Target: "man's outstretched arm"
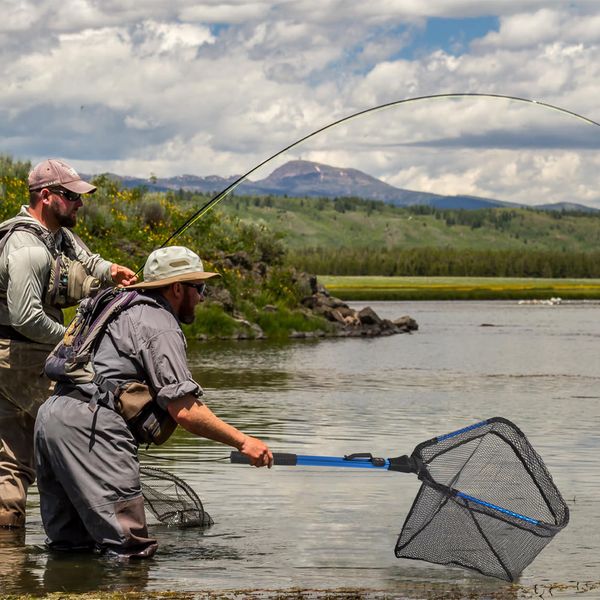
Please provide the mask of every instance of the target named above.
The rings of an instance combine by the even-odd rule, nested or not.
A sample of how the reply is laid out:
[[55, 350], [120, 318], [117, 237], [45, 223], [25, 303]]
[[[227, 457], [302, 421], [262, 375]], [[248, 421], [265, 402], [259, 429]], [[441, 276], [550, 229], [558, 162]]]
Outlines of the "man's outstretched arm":
[[199, 402], [197, 398], [191, 395], [187, 395], [168, 403], [169, 413], [176, 422], [189, 432], [236, 448], [250, 459], [251, 464], [257, 467], [267, 466], [271, 467], [273, 463], [273, 456], [267, 445], [260, 440], [245, 434], [216, 416], [206, 405]]

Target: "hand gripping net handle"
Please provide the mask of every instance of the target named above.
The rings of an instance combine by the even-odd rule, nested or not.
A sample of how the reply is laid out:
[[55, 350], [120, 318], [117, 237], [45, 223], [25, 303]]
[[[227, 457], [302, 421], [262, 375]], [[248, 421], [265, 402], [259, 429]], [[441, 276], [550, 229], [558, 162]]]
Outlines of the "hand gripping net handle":
[[[273, 464], [279, 466], [296, 466], [297, 464], [298, 455], [290, 453], [273, 453]], [[251, 464], [250, 460], [247, 456], [240, 452], [232, 451], [230, 455], [230, 462], [233, 464]]]

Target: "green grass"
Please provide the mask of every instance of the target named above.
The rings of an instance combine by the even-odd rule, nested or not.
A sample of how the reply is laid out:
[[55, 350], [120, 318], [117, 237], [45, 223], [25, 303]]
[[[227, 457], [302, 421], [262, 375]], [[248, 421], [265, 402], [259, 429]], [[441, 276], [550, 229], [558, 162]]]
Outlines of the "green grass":
[[334, 295], [345, 300], [408, 300], [501, 299], [546, 299], [554, 297], [565, 299], [600, 299], [600, 279], [552, 279], [506, 278], [434, 277], [320, 276], [319, 280]]
[[331, 330], [331, 325], [327, 322], [305, 313], [300, 313], [281, 307], [275, 312], [263, 312], [257, 316], [256, 321], [269, 339], [283, 339], [289, 337], [290, 332], [294, 331], [298, 332], [327, 331]]
[[284, 234], [286, 247], [292, 251], [318, 247], [325, 248], [391, 248], [448, 247], [458, 250], [542, 250], [587, 252], [600, 247], [600, 215], [579, 213], [566, 214], [522, 209], [504, 208], [475, 211], [435, 211], [431, 214], [419, 214], [418, 207], [398, 208], [380, 202], [358, 201], [347, 201], [349, 209], [342, 208], [345, 200], [273, 197], [265, 200], [234, 196], [224, 200], [216, 210], [238, 217], [243, 221], [263, 225], [271, 231]]
[[250, 328], [243, 325], [216, 305], [202, 305], [196, 311], [196, 317], [193, 323], [182, 327], [186, 336], [190, 338], [197, 338], [202, 335], [206, 335], [210, 337], [231, 337], [233, 334], [242, 330], [249, 330]]

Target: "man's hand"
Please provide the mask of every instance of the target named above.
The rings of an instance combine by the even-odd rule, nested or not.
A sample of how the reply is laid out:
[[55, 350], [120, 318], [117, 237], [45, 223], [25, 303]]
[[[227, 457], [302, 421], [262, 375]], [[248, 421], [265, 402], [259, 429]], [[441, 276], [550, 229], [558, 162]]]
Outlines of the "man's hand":
[[133, 284], [137, 281], [137, 277], [134, 271], [126, 267], [113, 263], [111, 266], [111, 277], [114, 283], [118, 285], [127, 286]]
[[249, 458], [252, 465], [258, 467], [266, 466], [271, 467], [273, 463], [273, 456], [267, 445], [259, 439], [246, 435], [233, 426], [223, 421], [218, 417], [205, 405], [200, 402], [195, 396], [189, 394], [180, 398], [170, 401], [167, 408], [173, 419], [185, 429], [191, 433], [219, 442], [233, 446]]
[[249, 458], [252, 465], [258, 467], [266, 466], [271, 469], [273, 462], [273, 456], [267, 445], [258, 439], [250, 436], [246, 436], [242, 444], [239, 448], [240, 451]]

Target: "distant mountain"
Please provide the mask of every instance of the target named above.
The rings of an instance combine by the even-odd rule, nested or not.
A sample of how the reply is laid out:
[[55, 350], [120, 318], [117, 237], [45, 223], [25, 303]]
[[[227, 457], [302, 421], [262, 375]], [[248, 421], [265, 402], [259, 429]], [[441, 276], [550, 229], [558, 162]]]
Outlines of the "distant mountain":
[[207, 193], [215, 193], [224, 189], [239, 177], [236, 176], [225, 178], [215, 175], [203, 177], [192, 175], [183, 175], [167, 178], [156, 178], [155, 180], [139, 178], [128, 176], [122, 176], [110, 173], [106, 173], [111, 178], [117, 180], [126, 188], [145, 187], [150, 190], [163, 192], [168, 191], [177, 191], [181, 189], [188, 191]]
[[[241, 195], [269, 195], [296, 197], [356, 197], [364, 199], [382, 201], [396, 206], [425, 205], [440, 209], [461, 209], [470, 210], [494, 207], [522, 207], [526, 205], [491, 199], [465, 195], [448, 196], [397, 188], [356, 169], [334, 167], [309, 161], [293, 160], [276, 169], [266, 178], [256, 181], [246, 180], [236, 188], [235, 193]], [[180, 189], [187, 191], [207, 193], [218, 193], [235, 181], [239, 176], [225, 178], [215, 175], [204, 177], [192, 175], [184, 175], [168, 178], [157, 178], [151, 181], [146, 179], [109, 174], [109, 176], [120, 181], [124, 187], [136, 187], [143, 186], [156, 191], [176, 191]], [[536, 206], [540, 210], [569, 210], [594, 212], [598, 209], [566, 202]]]
[[245, 183], [239, 187], [242, 194], [247, 192], [278, 195], [286, 195], [294, 197], [359, 197], [365, 199], [377, 200], [399, 205], [418, 204], [424, 204], [432, 195], [394, 187], [356, 169], [338, 168], [313, 162], [298, 160], [293, 160], [274, 170], [267, 178], [251, 183]]
[[590, 213], [597, 212], [598, 209], [584, 205], [576, 203], [564, 202], [560, 202], [556, 203], [537, 205], [533, 207], [537, 210], [554, 211], [582, 212], [586, 212]]

